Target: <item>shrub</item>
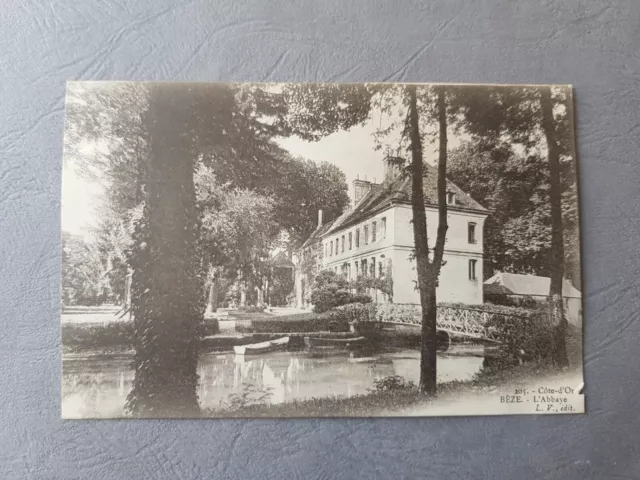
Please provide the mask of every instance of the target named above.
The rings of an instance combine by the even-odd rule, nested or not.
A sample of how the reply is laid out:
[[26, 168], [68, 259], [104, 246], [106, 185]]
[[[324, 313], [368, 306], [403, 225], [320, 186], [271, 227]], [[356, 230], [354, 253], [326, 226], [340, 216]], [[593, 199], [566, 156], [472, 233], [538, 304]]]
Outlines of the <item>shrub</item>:
[[[518, 317], [512, 314], [497, 312], [490, 316], [486, 327], [494, 330], [497, 338], [501, 343], [501, 352], [508, 363], [519, 363], [523, 360], [546, 360], [551, 352], [549, 348], [552, 344], [553, 334], [553, 328], [544, 310], [528, 310], [518, 308]], [[502, 307], [512, 309], [514, 307]]]
[[383, 392], [392, 391], [415, 390], [416, 386], [414, 382], [410, 381], [407, 382], [404, 378], [398, 375], [389, 376], [379, 379], [374, 380], [374, 389], [369, 389], [370, 391]]
[[349, 282], [342, 276], [338, 275], [332, 271], [324, 270], [316, 278], [310, 300], [314, 307], [314, 313], [322, 313], [339, 306], [354, 303], [367, 303], [371, 302], [371, 297], [367, 295], [353, 294]]
[[209, 336], [218, 334], [220, 331], [219, 327], [219, 323], [217, 319], [211, 318], [213, 319], [204, 319], [203, 324], [203, 336]]

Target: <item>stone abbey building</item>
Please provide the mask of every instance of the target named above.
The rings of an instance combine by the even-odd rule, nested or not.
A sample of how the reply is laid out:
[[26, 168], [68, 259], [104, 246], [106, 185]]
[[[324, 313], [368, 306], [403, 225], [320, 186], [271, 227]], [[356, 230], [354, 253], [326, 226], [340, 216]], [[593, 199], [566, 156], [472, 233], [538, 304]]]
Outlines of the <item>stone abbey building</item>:
[[[296, 305], [300, 307], [310, 307], [310, 298], [314, 275], [327, 268], [344, 275], [351, 280], [364, 276], [378, 278], [391, 287], [386, 291], [371, 289], [369, 293], [375, 302], [385, 302], [418, 304], [416, 263], [413, 257], [414, 244], [411, 203], [411, 179], [401, 175], [399, 167], [386, 163], [383, 183], [378, 184], [356, 178], [353, 183], [353, 204], [337, 219], [323, 224], [322, 211], [318, 213], [318, 227], [294, 257]], [[448, 231], [437, 293], [439, 302], [457, 302], [467, 304], [483, 304], [483, 227], [488, 211], [453, 183], [447, 180]], [[428, 164], [424, 181], [425, 205], [427, 218], [429, 247], [434, 248], [438, 221], [437, 198], [437, 170]]]

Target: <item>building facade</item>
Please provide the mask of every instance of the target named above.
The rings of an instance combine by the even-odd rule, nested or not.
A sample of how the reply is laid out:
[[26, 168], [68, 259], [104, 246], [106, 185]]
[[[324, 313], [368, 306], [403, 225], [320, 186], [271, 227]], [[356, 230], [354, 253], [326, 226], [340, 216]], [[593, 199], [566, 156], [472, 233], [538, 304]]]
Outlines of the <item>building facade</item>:
[[[299, 306], [308, 307], [313, 277], [319, 270], [328, 269], [343, 275], [350, 280], [366, 277], [381, 279], [386, 287], [380, 290], [373, 288], [368, 291], [375, 302], [419, 303], [417, 284], [416, 262], [413, 257], [414, 245], [411, 203], [411, 180], [400, 174], [397, 167], [387, 166], [383, 182], [378, 184], [358, 179], [353, 182], [353, 204], [343, 215], [331, 222], [323, 224], [320, 213], [317, 229], [299, 252], [296, 265], [296, 299]], [[468, 304], [481, 304], [483, 300], [483, 227], [488, 211], [450, 181], [447, 181], [448, 229], [437, 294], [439, 302], [454, 302]], [[434, 247], [438, 222], [436, 170], [428, 165], [424, 181], [425, 205], [430, 250]]]

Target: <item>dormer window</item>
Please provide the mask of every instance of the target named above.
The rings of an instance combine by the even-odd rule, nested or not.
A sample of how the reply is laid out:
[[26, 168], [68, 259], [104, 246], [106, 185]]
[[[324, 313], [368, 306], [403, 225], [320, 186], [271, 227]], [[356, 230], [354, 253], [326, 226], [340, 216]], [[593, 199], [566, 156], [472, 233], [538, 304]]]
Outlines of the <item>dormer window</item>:
[[455, 205], [456, 203], [456, 198], [455, 193], [451, 191], [447, 191], [446, 198], [447, 204], [451, 205]]

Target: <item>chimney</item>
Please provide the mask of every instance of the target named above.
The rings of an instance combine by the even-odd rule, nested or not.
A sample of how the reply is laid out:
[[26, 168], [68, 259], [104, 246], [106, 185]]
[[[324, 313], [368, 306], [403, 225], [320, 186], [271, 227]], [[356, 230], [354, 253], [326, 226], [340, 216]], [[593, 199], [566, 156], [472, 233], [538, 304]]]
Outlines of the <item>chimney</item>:
[[319, 228], [320, 227], [323, 225], [323, 211], [324, 210], [320, 209], [318, 211], [318, 223], [317, 227]]
[[361, 180], [357, 177], [353, 182], [354, 194], [353, 198], [354, 206], [371, 190], [371, 182], [365, 180]]
[[387, 156], [384, 161], [384, 180], [388, 182], [392, 181], [399, 177], [402, 173], [402, 168], [405, 164], [405, 160], [401, 157], [393, 156]]

